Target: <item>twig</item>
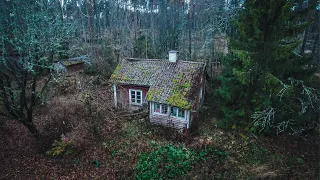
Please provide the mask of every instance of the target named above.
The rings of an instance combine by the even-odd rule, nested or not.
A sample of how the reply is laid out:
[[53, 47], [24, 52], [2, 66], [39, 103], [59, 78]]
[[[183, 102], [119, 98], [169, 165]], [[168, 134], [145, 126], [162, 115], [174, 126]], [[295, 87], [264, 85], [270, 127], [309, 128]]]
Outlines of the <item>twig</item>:
[[257, 136], [251, 132], [250, 132], [253, 137], [257, 140], [258, 140]]

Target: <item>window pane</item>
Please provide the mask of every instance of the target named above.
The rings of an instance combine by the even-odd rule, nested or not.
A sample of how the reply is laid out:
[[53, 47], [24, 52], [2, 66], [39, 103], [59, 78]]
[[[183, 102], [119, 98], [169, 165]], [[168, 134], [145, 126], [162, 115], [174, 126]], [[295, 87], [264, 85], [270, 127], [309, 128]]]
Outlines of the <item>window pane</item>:
[[160, 113], [160, 104], [155, 103], [154, 106], [154, 112], [156, 112]]
[[171, 107], [171, 116], [177, 116], [177, 108]]
[[134, 103], [135, 103], [135, 98], [131, 98], [131, 102]]
[[131, 91], [131, 98], [135, 98], [135, 91]]
[[137, 103], [140, 104], [141, 104], [141, 100], [137, 99]]
[[137, 99], [141, 99], [141, 96], [139, 95], [137, 95]]
[[181, 109], [178, 109], [178, 117], [185, 118], [185, 111]]
[[136, 91], [137, 96], [140, 96], [141, 95], [141, 91]]
[[167, 114], [168, 110], [168, 106], [166, 105], [162, 105], [161, 110], [162, 112], [160, 113]]

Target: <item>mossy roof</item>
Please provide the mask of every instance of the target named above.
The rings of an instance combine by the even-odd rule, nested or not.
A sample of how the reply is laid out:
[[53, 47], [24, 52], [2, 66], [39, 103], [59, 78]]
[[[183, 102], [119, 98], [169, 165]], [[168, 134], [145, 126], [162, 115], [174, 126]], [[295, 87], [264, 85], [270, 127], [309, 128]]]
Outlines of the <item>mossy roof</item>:
[[57, 61], [59, 62], [66, 67], [67, 67], [78, 64], [86, 64], [91, 65], [91, 61], [89, 57], [85, 56], [78, 56], [80, 57], [75, 57], [67, 59]]
[[201, 62], [183, 61], [177, 61], [176, 63], [172, 63], [167, 60], [134, 59], [125, 59], [120, 62], [111, 76], [110, 81], [116, 84], [131, 85], [148, 86], [150, 88], [147, 94], [146, 100], [149, 101], [162, 103], [186, 109], [190, 109], [194, 101], [198, 98], [197, 95], [199, 91], [201, 78], [203, 74], [205, 64]]
[[67, 67], [78, 64], [82, 64], [85, 62], [81, 61], [74, 61], [66, 60], [64, 61], [60, 61], [63, 65]]

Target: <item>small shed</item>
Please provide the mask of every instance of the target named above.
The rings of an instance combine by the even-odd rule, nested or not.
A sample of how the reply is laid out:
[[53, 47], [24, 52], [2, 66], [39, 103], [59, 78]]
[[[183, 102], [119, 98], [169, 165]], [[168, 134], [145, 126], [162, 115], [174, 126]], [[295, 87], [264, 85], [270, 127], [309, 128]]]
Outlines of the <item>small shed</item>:
[[87, 65], [91, 66], [91, 62], [89, 58], [86, 56], [79, 56], [81, 57], [76, 57], [63, 60], [60, 60], [54, 63], [53, 64], [53, 68], [55, 72], [66, 73], [70, 73], [77, 72], [84, 69], [85, 65]]

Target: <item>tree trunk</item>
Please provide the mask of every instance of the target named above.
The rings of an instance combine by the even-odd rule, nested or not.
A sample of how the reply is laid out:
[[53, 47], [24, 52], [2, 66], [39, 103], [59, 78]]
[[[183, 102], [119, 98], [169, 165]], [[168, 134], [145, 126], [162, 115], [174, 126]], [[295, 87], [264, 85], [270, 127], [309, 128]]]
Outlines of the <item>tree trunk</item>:
[[87, 43], [87, 35], [85, 26], [82, 20], [81, 19], [82, 23], [83, 35], [84, 42]]
[[61, 17], [61, 22], [65, 21], [63, 20], [64, 18], [64, 9], [63, 9], [65, 2], [62, 1], [64, 0], [60, 1], [60, 5], [59, 3], [60, 7], [59, 6], [60, 10], [60, 17], [61, 15], [60, 19]]
[[304, 36], [302, 44], [300, 51], [300, 55], [303, 55], [305, 51], [307, 39], [309, 30], [309, 27], [305, 30], [304, 35]]
[[315, 15], [316, 15], [316, 16], [314, 24], [314, 28], [313, 33], [315, 33], [315, 39], [312, 50], [312, 56], [314, 59], [314, 63], [318, 64], [319, 66], [320, 64], [320, 11], [318, 10]]
[[134, 40], [136, 40], [138, 35], [138, 15], [137, 14], [138, 12], [136, 8], [137, 8], [137, 2], [136, 1], [138, 0], [134, 0], [134, 5], [133, 9], [134, 13]]
[[189, 51], [189, 60], [191, 60], [192, 54], [192, 35], [191, 37], [192, 33], [191, 35], [192, 31], [192, 25], [193, 9], [193, 5], [192, 0], [190, 0], [189, 19], [188, 17], [189, 23], [188, 21], [189, 28], [188, 26], [189, 32], [188, 30], [189, 45], [188, 47]]
[[151, 23], [150, 21], [151, 36], [151, 40], [152, 42], [151, 47], [154, 48], [155, 46], [155, 29], [154, 20], [154, 16], [155, 16], [153, 12], [154, 10], [154, 1], [152, 0], [150, 2], [150, 7], [151, 13], [150, 17], [151, 15], [150, 19]]
[[90, 44], [91, 43], [93, 39], [94, 21], [94, 15], [93, 4], [93, 0], [87, 0], [87, 8], [88, 20], [89, 32], [88, 36]]
[[319, 35], [320, 33], [318, 32], [319, 33], [315, 35], [315, 39], [312, 50], [312, 54], [313, 58], [316, 54], [315, 55], [317, 47], [319, 43], [319, 37], [320, 39]]
[[317, 37], [317, 43], [316, 43], [318, 47], [317, 50], [318, 48], [317, 53], [317, 59], [315, 60], [319, 61], [317, 63], [319, 67], [320, 65], [320, 12], [318, 12], [318, 23], [317, 21], [318, 25], [318, 29], [317, 34], [318, 32]]
[[105, 30], [110, 26], [109, 13], [109, 2], [104, 2], [106, 3], [105, 6]]
[[40, 139], [40, 134], [34, 123], [28, 119], [29, 120], [23, 121], [22, 120], [22, 124], [27, 127], [27, 128], [30, 132], [35, 138], [37, 141]]

